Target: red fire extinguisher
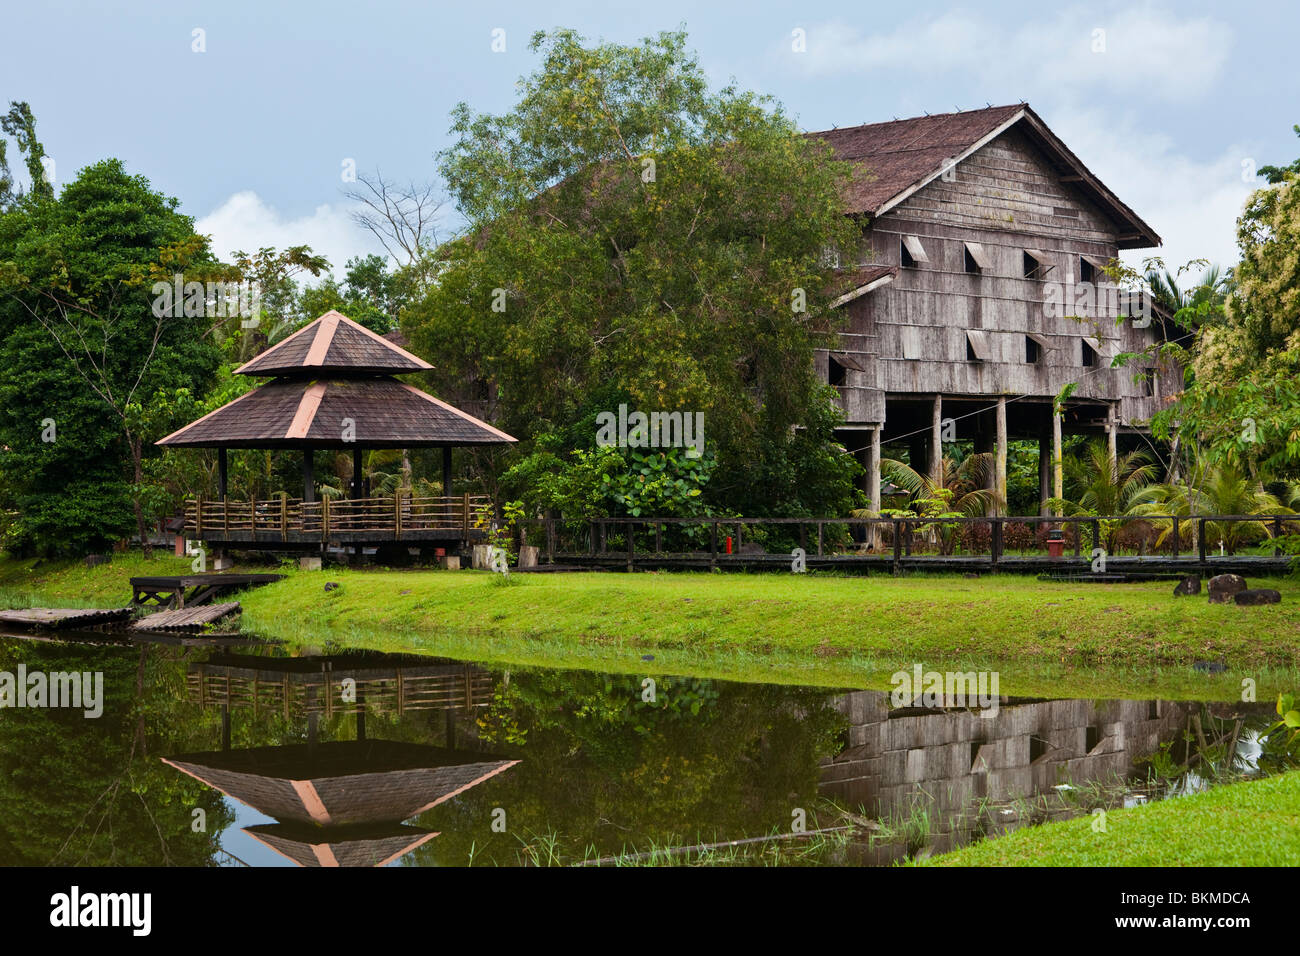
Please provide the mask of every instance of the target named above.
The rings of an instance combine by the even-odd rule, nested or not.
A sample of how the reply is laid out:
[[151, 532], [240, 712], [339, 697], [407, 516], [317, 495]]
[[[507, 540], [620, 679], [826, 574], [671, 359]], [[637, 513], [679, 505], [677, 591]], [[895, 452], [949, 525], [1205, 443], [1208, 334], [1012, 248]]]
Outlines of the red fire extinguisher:
[[733, 539], [731, 535], [726, 536], [725, 544], [726, 548], [725, 552], [728, 556], [732, 554]]

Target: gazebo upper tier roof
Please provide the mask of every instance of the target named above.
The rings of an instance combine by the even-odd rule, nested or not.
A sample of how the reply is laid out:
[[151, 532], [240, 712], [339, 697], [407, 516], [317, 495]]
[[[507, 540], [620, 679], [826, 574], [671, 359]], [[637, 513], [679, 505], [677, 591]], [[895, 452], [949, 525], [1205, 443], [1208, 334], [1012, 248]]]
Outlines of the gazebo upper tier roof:
[[341, 377], [381, 374], [403, 374], [427, 370], [434, 367], [397, 345], [336, 311], [331, 310], [238, 368], [235, 373], [256, 376], [315, 377], [326, 375]]
[[252, 390], [157, 442], [161, 446], [251, 448], [392, 448], [490, 445], [516, 442], [514, 438], [471, 415], [391, 377], [311, 380], [280, 377]]

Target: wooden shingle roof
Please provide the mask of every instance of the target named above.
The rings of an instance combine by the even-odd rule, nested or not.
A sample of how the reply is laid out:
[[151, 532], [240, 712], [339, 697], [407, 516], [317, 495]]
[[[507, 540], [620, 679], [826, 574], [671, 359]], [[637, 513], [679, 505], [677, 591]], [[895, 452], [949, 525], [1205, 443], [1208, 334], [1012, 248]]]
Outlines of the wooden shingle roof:
[[271, 448], [288, 447], [385, 448], [480, 445], [514, 443], [516, 439], [473, 416], [391, 377], [352, 379], [311, 379], [278, 378], [253, 390], [158, 441], [158, 445], [178, 447]]
[[845, 196], [846, 213], [878, 217], [944, 172], [946, 167], [970, 154], [1015, 125], [1041, 149], [1051, 163], [1126, 228], [1120, 238], [1119, 248], [1143, 248], [1161, 245], [1159, 235], [1095, 177], [1027, 104], [1022, 103], [961, 112], [940, 114], [808, 133], [829, 143], [838, 159], [855, 163], [856, 171]]
[[237, 369], [236, 374], [259, 376], [306, 376], [315, 377], [332, 373], [345, 375], [400, 374], [428, 370], [433, 366], [409, 352], [387, 337], [376, 334], [338, 312], [331, 310]]

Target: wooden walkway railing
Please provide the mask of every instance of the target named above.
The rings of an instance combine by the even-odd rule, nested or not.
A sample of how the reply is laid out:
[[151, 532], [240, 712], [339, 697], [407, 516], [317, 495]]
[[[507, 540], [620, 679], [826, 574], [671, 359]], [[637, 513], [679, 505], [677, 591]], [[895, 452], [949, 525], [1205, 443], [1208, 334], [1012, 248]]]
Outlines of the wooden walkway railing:
[[[675, 557], [688, 566], [706, 559], [709, 567], [770, 559], [790, 560], [785, 550], [756, 556], [741, 553], [746, 540], [759, 526], [802, 549], [808, 558], [824, 558], [841, 563], [857, 560], [891, 564], [894, 570], [930, 561], [973, 561], [993, 567], [1008, 562], [1049, 564], [1049, 547], [1041, 529], [1061, 532], [1060, 553], [1087, 562], [1097, 549], [1105, 549], [1108, 533], [1143, 524], [1150, 531], [1151, 550], [1136, 554], [1107, 556], [1124, 560], [1210, 563], [1219, 558], [1217, 536], [1235, 524], [1250, 527], [1254, 541], [1238, 547], [1271, 549], [1273, 558], [1282, 558], [1283, 550], [1266, 542], [1287, 535], [1300, 535], [1300, 514], [1263, 515], [1115, 515], [910, 518], [731, 518], [606, 517], [575, 523], [552, 517], [529, 522], [546, 561], [585, 559], [604, 564], [671, 564]], [[861, 540], [832, 554], [830, 540], [853, 528], [860, 529]], [[1007, 530], [1030, 528], [1034, 543], [1008, 548]], [[967, 528], [980, 530], [981, 543], [973, 547], [964, 541]], [[936, 544], [944, 534], [963, 542], [955, 548], [943, 549]], [[688, 550], [679, 546], [689, 529], [696, 544]], [[677, 548], [664, 548], [672, 530], [677, 529]], [[1262, 558], [1263, 554], [1226, 556]]]
[[465, 494], [457, 497], [416, 497], [399, 493], [392, 496], [360, 499], [326, 498], [312, 503], [286, 496], [260, 500], [209, 500], [202, 497], [185, 502], [185, 535], [198, 539], [262, 541], [278, 537], [283, 541], [317, 540], [324, 542], [340, 537], [392, 540], [417, 539], [429, 532], [457, 533], [468, 540], [474, 521], [474, 512], [490, 500], [487, 496]]

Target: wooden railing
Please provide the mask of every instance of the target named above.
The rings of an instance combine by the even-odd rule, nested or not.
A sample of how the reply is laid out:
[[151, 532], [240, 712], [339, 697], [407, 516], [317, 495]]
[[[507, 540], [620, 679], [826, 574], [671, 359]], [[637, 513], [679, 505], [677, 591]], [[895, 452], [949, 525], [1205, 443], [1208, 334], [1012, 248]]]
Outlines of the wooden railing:
[[337, 535], [368, 535], [396, 540], [423, 531], [460, 531], [467, 538], [474, 525], [475, 511], [491, 500], [486, 496], [469, 494], [453, 497], [414, 497], [400, 493], [392, 496], [357, 499], [329, 498], [311, 502], [285, 496], [259, 500], [210, 500], [202, 498], [187, 500], [185, 506], [185, 529], [187, 536], [197, 539], [230, 537], [257, 539], [277, 535], [283, 540], [317, 537], [324, 542]]
[[[764, 537], [780, 537], [784, 547], [799, 546], [808, 557], [851, 557], [890, 562], [896, 570], [907, 560], [975, 558], [995, 567], [1005, 560], [1048, 559], [1050, 533], [1060, 532], [1059, 554], [1090, 558], [1097, 549], [1105, 549], [1109, 535], [1144, 525], [1147, 532], [1137, 556], [1203, 564], [1218, 556], [1218, 537], [1234, 526], [1249, 532], [1249, 539], [1237, 543], [1238, 550], [1284, 556], [1275, 539], [1300, 533], [1300, 514], [1262, 515], [1107, 515], [914, 518], [889, 516], [876, 518], [607, 517], [575, 522], [552, 517], [523, 522], [529, 539], [539, 546], [545, 562], [585, 556], [594, 559], [617, 556], [632, 569], [637, 561], [667, 557], [706, 558], [710, 566], [743, 560], [742, 546], [762, 529]], [[1022, 538], [1028, 528], [1033, 540], [1015, 542], [1010, 533], [1016, 529]], [[846, 548], [841, 540], [855, 529], [857, 540]], [[783, 549], [764, 556], [775, 559], [789, 557]], [[957, 542], [941, 548], [938, 543], [942, 536]], [[1135, 549], [1121, 542], [1119, 557]]]

